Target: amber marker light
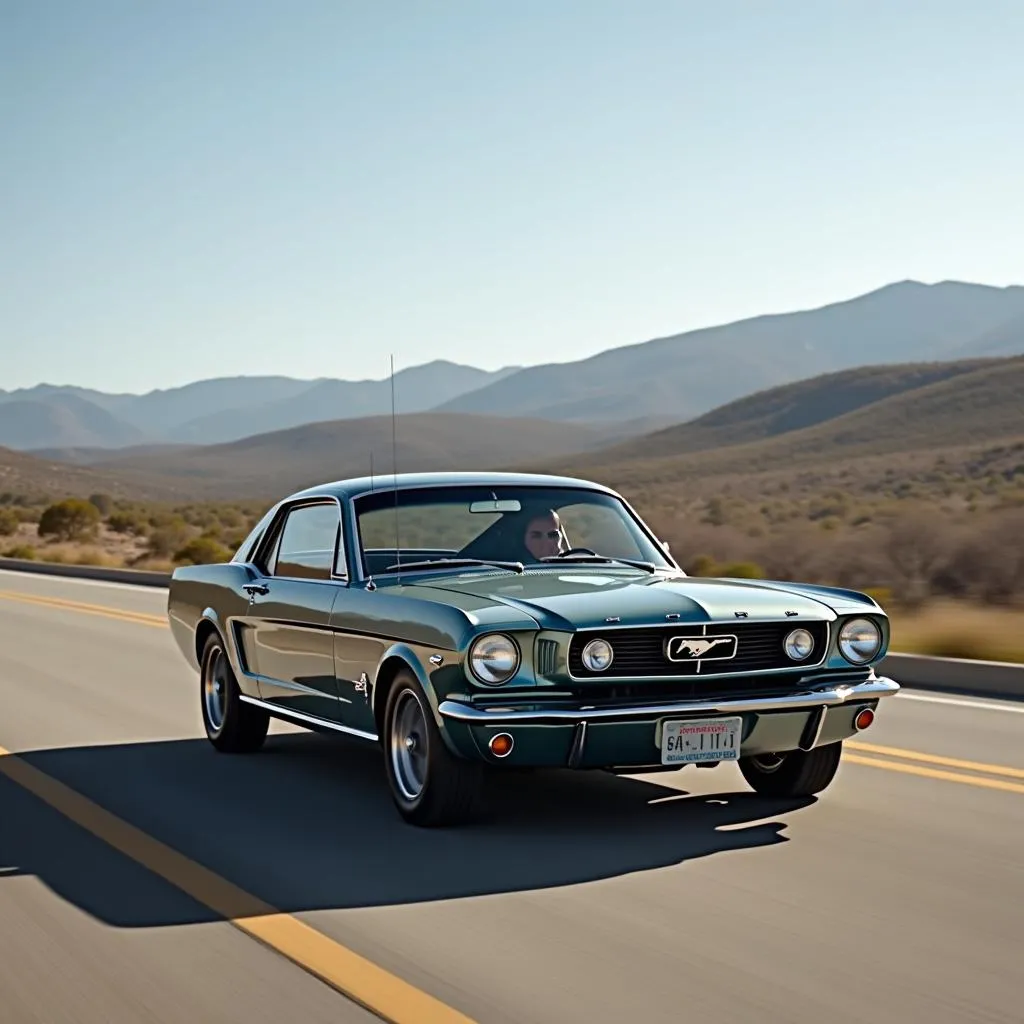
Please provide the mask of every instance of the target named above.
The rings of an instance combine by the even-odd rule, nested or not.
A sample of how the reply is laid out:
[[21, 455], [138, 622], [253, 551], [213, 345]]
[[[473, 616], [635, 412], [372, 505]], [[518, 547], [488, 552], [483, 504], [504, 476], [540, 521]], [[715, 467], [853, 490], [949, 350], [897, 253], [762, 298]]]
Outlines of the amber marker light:
[[492, 737], [489, 742], [489, 748], [494, 757], [503, 758], [510, 754], [514, 745], [513, 737], [507, 733], [499, 733]]
[[863, 708], [856, 716], [854, 720], [854, 726], [858, 731], [862, 731], [867, 728], [873, 723], [875, 716], [874, 710], [868, 708]]

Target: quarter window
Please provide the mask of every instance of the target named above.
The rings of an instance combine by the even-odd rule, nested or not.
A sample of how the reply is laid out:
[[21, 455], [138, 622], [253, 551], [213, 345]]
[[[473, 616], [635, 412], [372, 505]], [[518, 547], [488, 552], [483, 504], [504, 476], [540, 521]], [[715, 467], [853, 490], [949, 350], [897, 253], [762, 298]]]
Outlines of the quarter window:
[[[282, 530], [273, 571], [274, 576], [320, 579], [326, 580], [331, 578], [336, 546], [339, 540], [339, 517], [337, 504], [333, 503], [301, 506], [289, 511]], [[339, 572], [344, 572], [344, 558], [342, 553], [339, 557]]]

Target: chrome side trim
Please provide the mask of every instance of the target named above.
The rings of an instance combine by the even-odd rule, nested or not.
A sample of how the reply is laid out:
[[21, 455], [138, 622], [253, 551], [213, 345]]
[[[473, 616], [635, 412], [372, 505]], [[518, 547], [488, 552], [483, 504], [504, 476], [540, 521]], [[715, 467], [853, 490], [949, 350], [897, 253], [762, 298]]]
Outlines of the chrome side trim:
[[902, 687], [892, 679], [877, 677], [858, 684], [841, 684], [829, 688], [773, 697], [673, 702], [665, 704], [635, 705], [601, 708], [586, 706], [574, 709], [520, 710], [490, 709], [471, 706], [451, 700], [443, 701], [439, 707], [440, 714], [446, 718], [469, 723], [490, 725], [579, 723], [589, 721], [662, 717], [667, 715], [802, 710], [833, 706], [890, 696], [898, 692]]
[[370, 733], [289, 709], [239, 693], [239, 699], [244, 702], [264, 709], [276, 717], [288, 718], [296, 721], [319, 726], [343, 733], [374, 741], [380, 739], [376, 733]]

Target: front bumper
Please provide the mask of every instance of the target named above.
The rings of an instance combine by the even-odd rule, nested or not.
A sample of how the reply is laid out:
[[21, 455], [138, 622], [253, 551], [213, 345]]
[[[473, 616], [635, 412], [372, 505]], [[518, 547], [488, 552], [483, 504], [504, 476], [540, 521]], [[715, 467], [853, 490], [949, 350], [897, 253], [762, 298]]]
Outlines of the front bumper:
[[743, 717], [741, 756], [811, 748], [850, 737], [858, 731], [852, 720], [863, 707], [875, 707], [879, 699], [899, 692], [901, 686], [889, 678], [873, 676], [863, 681], [836, 684], [783, 695], [653, 703], [544, 707], [534, 703], [527, 707], [479, 706], [453, 700], [442, 701], [437, 710], [452, 732], [461, 732], [471, 738], [473, 750], [464, 752], [495, 762], [487, 743], [497, 729], [511, 734], [515, 742], [512, 753], [501, 761], [511, 765], [590, 767], [646, 766], [660, 763], [661, 724], [667, 719], [729, 715]]

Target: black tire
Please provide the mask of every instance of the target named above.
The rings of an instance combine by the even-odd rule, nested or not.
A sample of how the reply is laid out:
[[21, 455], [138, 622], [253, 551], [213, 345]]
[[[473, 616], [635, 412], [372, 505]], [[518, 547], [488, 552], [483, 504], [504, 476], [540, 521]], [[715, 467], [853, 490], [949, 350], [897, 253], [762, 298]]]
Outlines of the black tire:
[[[389, 690], [384, 710], [384, 726], [381, 738], [389, 787], [396, 807], [406, 822], [423, 828], [460, 824], [473, 819], [480, 808], [484, 777], [484, 765], [454, 756], [445, 745], [423, 690], [411, 670], [399, 670]], [[410, 748], [405, 742], [410, 739], [417, 746]]]
[[814, 795], [825, 789], [832, 781], [839, 767], [842, 750], [842, 742], [836, 742], [807, 751], [799, 750], [740, 758], [738, 763], [740, 770], [748, 784], [759, 794], [776, 797], [790, 797]]
[[250, 753], [262, 748], [269, 728], [269, 715], [261, 709], [242, 702], [239, 698], [240, 692], [221, 637], [215, 633], [209, 636], [204, 645], [200, 666], [200, 706], [207, 738], [218, 751], [230, 753]]

